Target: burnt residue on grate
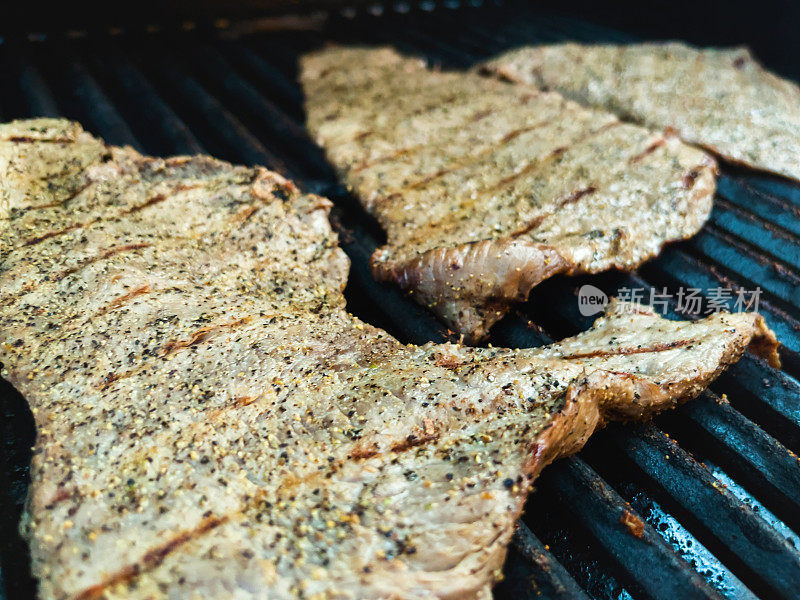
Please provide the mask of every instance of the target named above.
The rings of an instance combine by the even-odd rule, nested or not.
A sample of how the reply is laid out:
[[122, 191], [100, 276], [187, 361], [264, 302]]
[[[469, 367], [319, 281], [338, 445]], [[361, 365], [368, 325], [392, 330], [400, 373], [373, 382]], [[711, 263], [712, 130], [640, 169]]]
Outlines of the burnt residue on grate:
[[[796, 598], [800, 589], [800, 464], [795, 453], [800, 451], [800, 261], [800, 185], [723, 166], [715, 207], [708, 225], [695, 239], [671, 246], [635, 274], [608, 273], [590, 277], [555, 278], [537, 287], [530, 301], [498, 323], [489, 342], [500, 346], [536, 346], [586, 328], [592, 320], [579, 314], [575, 289], [588, 282], [611, 295], [630, 288], [666, 290], [673, 298], [680, 287], [697, 289], [707, 304], [714, 288], [761, 289], [760, 310], [783, 343], [784, 371], [747, 355], [698, 399], [646, 425], [610, 427], [596, 436], [580, 455], [549, 467], [539, 480], [514, 538], [497, 598], [621, 599], [636, 598]], [[81, 121], [87, 129], [114, 144], [129, 144], [144, 152], [160, 155], [206, 152], [237, 163], [266, 165], [296, 179], [305, 189], [329, 196], [337, 204], [331, 217], [353, 265], [346, 294], [351, 312], [408, 342], [444, 341], [449, 334], [430, 314], [392, 287], [374, 282], [367, 267], [370, 254], [383, 241], [381, 231], [343, 188], [305, 130], [301, 91], [296, 83], [296, 56], [331, 41], [392, 44], [445, 67], [462, 68], [517, 44], [571, 40], [624, 42], [629, 36], [587, 23], [538, 13], [521, 5], [440, 7], [401, 3], [330, 16], [323, 29], [260, 32], [237, 38], [218, 26], [139, 28], [11, 37], [0, 43], [0, 119], [61, 115]], [[16, 531], [28, 481], [27, 467], [35, 431], [24, 401], [5, 382], [0, 382], [0, 584], [9, 600], [30, 599], [35, 595], [26, 548]], [[674, 301], [664, 307], [677, 317]]]

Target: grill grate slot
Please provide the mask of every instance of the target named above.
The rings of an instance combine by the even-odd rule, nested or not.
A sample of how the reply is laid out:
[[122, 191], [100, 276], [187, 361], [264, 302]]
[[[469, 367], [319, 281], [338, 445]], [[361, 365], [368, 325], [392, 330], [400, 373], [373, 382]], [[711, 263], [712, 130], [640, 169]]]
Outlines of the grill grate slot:
[[154, 70], [156, 79], [165, 87], [170, 86], [176, 95], [176, 102], [187, 107], [192, 111], [194, 119], [203, 122], [218, 143], [224, 144], [229, 150], [226, 154], [235, 156], [239, 162], [250, 164], [261, 164], [278, 171], [289, 174], [287, 167], [283, 160], [265, 147], [260, 140], [243, 125], [241, 121], [228, 110], [223, 103], [210, 93], [164, 48], [153, 53], [159, 55], [148, 61], [148, 66]]
[[[656, 533], [592, 468], [579, 458], [573, 457], [564, 460], [564, 464], [552, 473], [541, 486], [543, 492], [551, 491], [568, 506], [570, 515], [594, 537], [610, 555], [631, 585], [631, 591], [641, 588], [641, 593], [647, 597], [668, 600], [676, 598], [694, 599], [705, 598], [714, 599], [722, 597], [711, 586]], [[651, 577], [641, 577], [643, 572], [651, 572]], [[624, 518], [628, 524], [622, 523]]]
[[784, 521], [795, 529], [800, 529], [800, 466], [795, 456], [784, 446], [713, 393], [707, 391], [694, 401], [680, 408], [676, 414], [662, 420], [661, 424], [681, 446], [710, 458], [719, 464], [723, 464], [751, 489], [758, 489], [763, 501]]
[[166, 154], [194, 154], [202, 152], [202, 146], [190, 129], [163, 99], [156, 88], [131, 61], [116, 50], [104, 47], [105, 60], [93, 59], [91, 64], [97, 72], [101, 73], [105, 88], [114, 94], [115, 103], [141, 135], [145, 148], [159, 148], [157, 153]]
[[[748, 493], [794, 531], [800, 530], [800, 466], [793, 452], [800, 451], [800, 384], [791, 376], [800, 373], [800, 287], [793, 271], [800, 265], [800, 186], [734, 170], [723, 175], [711, 223], [695, 240], [671, 247], [635, 275], [612, 273], [590, 278], [557, 278], [540, 285], [529, 302], [496, 326], [491, 340], [495, 345], [536, 346], [587, 327], [590, 320], [579, 316], [573, 290], [587, 280], [612, 294], [623, 287], [696, 287], [706, 290], [721, 285], [764, 288], [760, 309], [786, 346], [786, 371], [774, 370], [758, 359], [746, 356], [699, 399], [648, 425], [631, 428], [611, 427], [597, 436], [582, 455], [552, 466], [541, 476], [516, 535], [497, 598], [712, 598], [793, 597], [800, 588], [800, 555], [781, 530], [744, 501]], [[433, 316], [393, 288], [373, 281], [367, 261], [383, 237], [378, 227], [336, 181], [333, 172], [303, 127], [302, 95], [295, 81], [297, 54], [331, 40], [391, 43], [446, 66], [462, 67], [516, 44], [568, 39], [618, 41], [632, 39], [624, 34], [564, 18], [499, 8], [462, 6], [459, 10], [411, 11], [407, 14], [332, 18], [324, 32], [259, 33], [239, 40], [222, 39], [202, 29], [189, 33], [90, 35], [81, 39], [13, 40], [0, 43], [5, 78], [14, 84], [0, 90], [0, 116], [7, 118], [62, 114], [81, 121], [112, 144], [132, 144], [151, 154], [206, 152], [237, 162], [265, 164], [294, 178], [308, 190], [327, 195], [337, 204], [332, 218], [353, 265], [346, 294], [350, 310], [408, 342], [445, 341], [449, 335]], [[22, 399], [2, 382], [4, 452], [0, 464], [2, 567], [8, 598], [33, 598], [24, 545], [14, 533], [26, 485], [32, 424]], [[744, 490], [737, 496], [702, 461], [721, 467]], [[645, 523], [639, 539], [619, 519], [626, 510]], [[719, 400], [727, 392], [731, 405]]]
[[[544, 597], [555, 599], [588, 600], [588, 597], [566, 570], [524, 523], [520, 523], [514, 535], [505, 570], [508, 575], [499, 586], [498, 592], [508, 597], [527, 599]], [[530, 564], [536, 565], [536, 569], [531, 572]]]
[[39, 73], [30, 63], [27, 57], [19, 53], [16, 60], [10, 63], [13, 78], [17, 81], [20, 91], [24, 97], [24, 103], [30, 107], [32, 114], [48, 117], [58, 116], [59, 111], [51, 92]]
[[[608, 439], [639, 467], [677, 505], [687, 513], [687, 518], [698, 523], [698, 537], [711, 549], [719, 548], [720, 555], [729, 552], [753, 573], [747, 573], [745, 568], [737, 570], [741, 578], [750, 580], [755, 584], [759, 578], [773, 590], [789, 598], [800, 587], [800, 557], [792, 544], [724, 486], [704, 467], [662, 432], [652, 426], [644, 425], [620, 431]], [[757, 590], [762, 586], [752, 585]]]
[[[105, 139], [117, 145], [129, 145], [139, 150], [143, 149], [136, 137], [113, 103], [68, 42], [59, 40], [53, 43], [54, 47], [48, 53], [46, 61], [50, 69], [57, 69], [62, 78], [61, 87], [69, 103], [69, 110], [74, 110], [79, 119], [94, 129]], [[51, 56], [57, 57], [54, 61]]]

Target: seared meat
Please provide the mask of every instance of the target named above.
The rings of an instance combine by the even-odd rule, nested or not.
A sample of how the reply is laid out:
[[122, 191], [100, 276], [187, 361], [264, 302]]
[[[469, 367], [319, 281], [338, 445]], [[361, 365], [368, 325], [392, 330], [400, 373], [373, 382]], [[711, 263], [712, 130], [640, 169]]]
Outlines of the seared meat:
[[586, 105], [601, 107], [616, 113], [622, 118], [654, 128], [672, 128], [687, 142], [699, 145], [727, 160], [800, 180], [800, 88], [794, 83], [780, 78], [761, 67], [746, 48], [720, 49], [697, 49], [678, 42], [660, 42], [625, 45], [582, 45], [573, 43], [523, 48], [511, 51], [484, 64], [481, 70], [497, 74], [507, 79], [555, 90]]
[[607, 418], [641, 418], [696, 394], [749, 345], [776, 361], [774, 337], [755, 314], [718, 314], [696, 323], [664, 321], [643, 307], [615, 303], [589, 332], [546, 348], [531, 350], [480, 349], [451, 345], [406, 346], [346, 313], [342, 293], [349, 265], [327, 221], [328, 200], [300, 193], [290, 182], [264, 169], [235, 167], [208, 157], [147, 158], [128, 148], [108, 147], [68, 121], [38, 120], [0, 125], [0, 352], [3, 375], [28, 399], [38, 428], [24, 528], [43, 599], [150, 598], [374, 599], [486, 598], [500, 570], [512, 529], [535, 475], [554, 458], [577, 450]]
[[413, 297], [436, 312], [450, 327], [471, 340], [482, 338], [513, 302], [524, 300], [535, 285], [556, 273], [596, 272], [612, 268], [631, 269], [659, 252], [665, 242], [695, 235], [709, 214], [715, 185], [713, 161], [705, 154], [682, 144], [677, 138], [623, 123], [609, 113], [585, 109], [555, 93], [544, 93], [532, 87], [511, 85], [470, 73], [443, 73], [427, 69], [421, 61], [403, 57], [388, 49], [333, 48], [304, 57], [302, 67], [309, 126], [344, 180], [387, 231], [388, 243], [373, 255], [373, 272], [378, 279], [392, 281], [413, 292]]

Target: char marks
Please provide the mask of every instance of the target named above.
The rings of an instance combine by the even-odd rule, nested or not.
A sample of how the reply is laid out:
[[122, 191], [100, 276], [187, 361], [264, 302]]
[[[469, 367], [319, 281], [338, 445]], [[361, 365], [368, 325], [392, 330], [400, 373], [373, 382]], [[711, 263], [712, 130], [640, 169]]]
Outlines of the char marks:
[[740, 164], [800, 180], [800, 88], [793, 82], [783, 80], [763, 68], [746, 48], [698, 49], [679, 42], [649, 42], [623, 45], [585, 45], [574, 43], [523, 47], [512, 50], [481, 65], [480, 70], [514, 82], [543, 86], [563, 93], [585, 104], [618, 113], [621, 118], [678, 136], [709, 151], [734, 164]]
[[107, 305], [103, 307], [94, 314], [95, 318], [115, 310], [123, 306], [132, 300], [140, 296], [151, 292], [151, 288], [149, 284], [145, 284], [139, 286], [128, 292], [119, 296], [113, 300]]
[[128, 214], [132, 214], [138, 212], [155, 205], [165, 201], [167, 198], [167, 194], [160, 193], [152, 196], [148, 198], [141, 204], [133, 207], [129, 209]]
[[220, 331], [231, 330], [249, 323], [253, 320], [250, 316], [232, 321], [221, 323], [217, 325], [212, 325], [198, 329], [187, 339], [179, 340], [172, 340], [166, 343], [160, 350], [161, 356], [167, 357], [181, 350], [189, 348], [194, 348], [206, 341], [210, 339], [211, 335]]
[[65, 144], [72, 143], [74, 140], [68, 137], [57, 137], [53, 138], [29, 136], [12, 136], [4, 140], [13, 144], [18, 144], [22, 143], [29, 144], [35, 144], [39, 143], [50, 144]]
[[68, 277], [91, 265], [111, 258], [127, 252], [132, 252], [152, 247], [150, 243], [134, 243], [118, 246], [110, 249], [100, 254], [85, 260], [79, 265], [68, 268], [61, 274], [60, 278]]
[[546, 218], [556, 215], [558, 210], [578, 201], [582, 198], [597, 191], [596, 187], [590, 185], [574, 192], [559, 200], [554, 210], [536, 217], [529, 222], [524, 224], [512, 232], [511, 237], [521, 236], [534, 231], [543, 223]]
[[645, 157], [654, 152], [665, 144], [667, 140], [660, 138], [655, 141], [646, 148], [640, 153], [636, 155], [629, 159], [631, 163], [641, 162]]
[[24, 241], [23, 246], [34, 246], [51, 239], [69, 233], [78, 229], [85, 228], [98, 221], [97, 220], [93, 220], [82, 223], [73, 224], [57, 230], [47, 232]]
[[495, 184], [485, 190], [490, 193], [496, 192], [508, 187], [525, 177], [542, 171], [546, 171], [548, 162], [560, 157], [572, 148], [588, 141], [594, 137], [602, 134], [612, 128], [618, 127], [622, 123], [615, 121], [602, 125], [601, 127], [586, 132], [573, 141], [565, 145], [560, 145], [551, 150], [543, 157], [532, 160], [526, 164], [519, 170], [501, 179]]
[[147, 551], [140, 560], [123, 568], [100, 583], [92, 586], [74, 595], [72, 600], [98, 600], [104, 597], [105, 593], [114, 586], [128, 584], [138, 577], [156, 568], [171, 554], [177, 551], [186, 544], [204, 535], [210, 534], [213, 530], [226, 522], [229, 517], [217, 517], [212, 515], [207, 517], [195, 528], [181, 532], [162, 544]]
[[[413, 291], [413, 298], [435, 311], [448, 327], [472, 342], [481, 339], [514, 302], [522, 301], [540, 281], [557, 273], [593, 273], [612, 268], [631, 269], [659, 252], [664, 243], [694, 235], [709, 215], [714, 188], [714, 163], [702, 152], [684, 145], [672, 135], [660, 134], [623, 122], [610, 113], [587, 109], [557, 94], [474, 74], [432, 70], [387, 48], [329, 48], [303, 57], [301, 79], [306, 95], [309, 127], [348, 186], [385, 229], [388, 242], [371, 257], [374, 276]], [[453, 258], [460, 265], [458, 278], [449, 267]], [[469, 249], [482, 248], [481, 260]]]
[[647, 346], [627, 348], [628, 347], [620, 347], [607, 350], [595, 350], [588, 352], [565, 354], [560, 357], [566, 360], [570, 360], [590, 358], [605, 358], [615, 356], [625, 356], [637, 354], [653, 353], [657, 353], [684, 347], [692, 344], [693, 340], [676, 340], [670, 342], [660, 343]]
[[[101, 169], [106, 176], [63, 211], [57, 206], [0, 222], [0, 237], [10, 241], [0, 257], [0, 356], [5, 376], [29, 401], [37, 428], [24, 530], [42, 600], [219, 596], [222, 589], [246, 600], [279, 600], [326, 597], [417, 599], [422, 596], [476, 598], [495, 582], [530, 483], [549, 461], [578, 449], [605, 419], [642, 417], [694, 395], [750, 344], [773, 359], [775, 340], [758, 316], [718, 314], [694, 323], [662, 320], [646, 309], [613, 302], [590, 331], [546, 348], [522, 350], [405, 344], [346, 313], [343, 294], [348, 264], [327, 219], [330, 201], [302, 193], [276, 173], [232, 166], [207, 157], [147, 158], [130, 149], [108, 148], [70, 122], [38, 120], [0, 125], [0, 139], [45, 131], [70, 143], [16, 146], [0, 141], [0, 157], [15, 155], [14, 172], [0, 173], [1, 190], [22, 209], [34, 192], [46, 203]], [[510, 271], [508, 295], [524, 296], [531, 272], [518, 272], [490, 240], [480, 240], [434, 255], [425, 267], [466, 278], [488, 260]], [[529, 239], [511, 240], [505, 250], [529, 257], [522, 267], [563, 268], [559, 255]], [[591, 178], [553, 195], [568, 212], [602, 191], [603, 181]], [[651, 350], [659, 343], [693, 340], [679, 351], [660, 354], [627, 352], [632, 339]], [[86, 165], [61, 178], [55, 192], [41, 183], [68, 164]], [[97, 223], [47, 243], [24, 243], [89, 222]], [[398, 60], [392, 52], [371, 59], [378, 63]], [[95, 158], [102, 151], [111, 157], [98, 166]]]

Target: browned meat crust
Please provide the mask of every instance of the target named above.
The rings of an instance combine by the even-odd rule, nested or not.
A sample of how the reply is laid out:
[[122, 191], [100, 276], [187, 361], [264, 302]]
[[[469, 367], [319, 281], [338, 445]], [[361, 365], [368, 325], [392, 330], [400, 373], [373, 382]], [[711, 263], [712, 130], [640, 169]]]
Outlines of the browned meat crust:
[[373, 272], [378, 279], [395, 282], [439, 315], [450, 327], [472, 341], [482, 338], [513, 302], [524, 300], [535, 285], [557, 273], [592, 273], [612, 268], [631, 269], [657, 254], [664, 243], [689, 237], [697, 232], [710, 212], [715, 182], [715, 164], [708, 155], [682, 144], [674, 135], [658, 133], [621, 122], [609, 113], [584, 109], [559, 95], [520, 85], [511, 85], [472, 73], [444, 73], [428, 69], [418, 60], [406, 58], [389, 49], [330, 48], [303, 58], [301, 78], [307, 97], [308, 125], [349, 187], [386, 230], [388, 242], [373, 255]]
[[651, 42], [625, 45], [583, 45], [574, 43], [524, 47], [510, 51], [481, 65], [481, 71], [498, 75], [509, 80], [555, 90], [586, 105], [604, 108], [627, 120], [658, 129], [670, 128], [687, 142], [699, 145], [728, 161], [800, 180], [800, 87], [765, 70], [745, 48], [717, 49], [697, 49], [678, 42]]
[[37, 120], [0, 125], [0, 356], [3, 375], [28, 399], [38, 427], [24, 527], [42, 600], [191, 598], [486, 599], [500, 571], [513, 527], [536, 475], [551, 460], [577, 450], [605, 420], [641, 418], [695, 395], [749, 346], [777, 361], [775, 338], [756, 314], [719, 314], [695, 323], [665, 321], [644, 308], [615, 302], [589, 332], [537, 350], [474, 349], [457, 345], [406, 346], [346, 313], [342, 293], [348, 264], [326, 219], [329, 202], [300, 193], [290, 182], [263, 169], [235, 167], [208, 157], [146, 158], [129, 149], [108, 147], [68, 121]]

